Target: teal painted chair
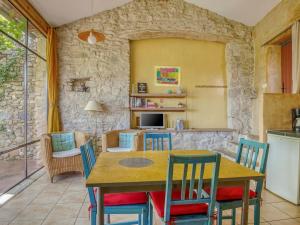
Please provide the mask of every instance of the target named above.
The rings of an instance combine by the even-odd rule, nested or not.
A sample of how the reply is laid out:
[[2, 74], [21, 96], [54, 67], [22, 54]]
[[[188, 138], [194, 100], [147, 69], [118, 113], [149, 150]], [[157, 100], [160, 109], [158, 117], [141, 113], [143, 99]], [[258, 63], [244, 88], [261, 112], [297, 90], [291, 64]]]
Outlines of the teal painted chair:
[[[120, 222], [114, 224], [122, 225], [132, 225], [130, 224], [146, 225], [148, 221], [148, 195], [144, 192], [133, 192], [135, 193], [130, 193], [104, 194], [104, 213], [108, 215], [108, 222], [105, 224], [112, 224], [114, 223], [109, 223], [109, 215], [114, 214], [134, 214], [138, 215], [138, 219], [133, 221]], [[93, 148], [92, 142], [90, 139], [87, 143], [80, 147], [82, 158], [85, 176], [87, 179], [96, 161]], [[97, 205], [95, 193], [96, 188], [88, 187], [88, 193], [90, 200], [90, 204], [89, 210], [91, 214], [91, 225], [96, 225], [97, 217]]]
[[[237, 156], [235, 162], [264, 174], [266, 169], [266, 165], [268, 156], [269, 146], [267, 143], [261, 143], [256, 141], [248, 140], [241, 138], [239, 143]], [[216, 198], [217, 200], [216, 205], [218, 212], [218, 225], [221, 225], [223, 219], [228, 219], [232, 220], [232, 225], [236, 224], [236, 209], [242, 207], [243, 187], [218, 187], [217, 192]], [[260, 204], [261, 196], [263, 185], [263, 180], [259, 180], [261, 181], [256, 182], [256, 187], [254, 191], [250, 189], [249, 194], [249, 205], [254, 205], [254, 225], [260, 225]], [[231, 210], [231, 215], [227, 216], [223, 216], [223, 210]], [[208, 192], [210, 190], [205, 190]]]
[[[215, 153], [210, 155], [181, 156], [177, 156], [170, 154], [167, 171], [166, 190], [164, 191], [150, 193], [150, 212], [155, 208], [159, 217], [160, 217], [164, 224], [213, 224], [214, 216], [216, 191], [219, 172], [220, 158], [220, 154]], [[202, 193], [204, 171], [210, 164], [212, 167], [211, 182], [210, 184], [212, 192], [209, 196], [204, 196]], [[180, 186], [181, 188], [173, 190], [174, 180], [178, 183], [178, 177], [174, 177], [173, 171], [174, 167], [179, 168], [182, 167], [182, 177]], [[150, 221], [150, 224], [152, 221], [152, 215]]]
[[145, 133], [144, 136], [144, 151], [148, 150], [147, 148], [149, 140], [151, 140], [152, 145], [151, 143], [152, 148], [150, 150], [156, 151], [157, 150], [165, 150], [164, 147], [164, 140], [167, 140], [168, 142], [168, 150], [172, 150], [172, 140], [171, 133]]

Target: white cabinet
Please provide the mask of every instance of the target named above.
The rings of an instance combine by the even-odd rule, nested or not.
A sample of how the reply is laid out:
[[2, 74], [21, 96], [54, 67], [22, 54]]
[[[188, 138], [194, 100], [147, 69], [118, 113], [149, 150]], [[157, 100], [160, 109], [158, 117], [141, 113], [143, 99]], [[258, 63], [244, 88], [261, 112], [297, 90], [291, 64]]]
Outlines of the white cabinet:
[[266, 178], [266, 188], [275, 194], [295, 204], [300, 204], [299, 195], [300, 165], [300, 138], [272, 134], [268, 134], [268, 143], [270, 144], [269, 155], [267, 163]]

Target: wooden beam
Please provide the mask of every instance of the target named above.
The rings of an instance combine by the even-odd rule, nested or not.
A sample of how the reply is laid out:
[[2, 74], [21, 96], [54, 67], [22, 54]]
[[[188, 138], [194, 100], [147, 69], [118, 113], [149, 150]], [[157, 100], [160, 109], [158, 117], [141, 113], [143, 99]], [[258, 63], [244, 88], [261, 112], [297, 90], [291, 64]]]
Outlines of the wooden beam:
[[47, 36], [47, 32], [49, 27], [50, 29], [50, 25], [47, 22], [32, 5], [26, 0], [7, 0], [26, 17], [30, 20], [31, 23], [35, 26], [46, 36]]
[[289, 27], [283, 31], [279, 34], [274, 37], [270, 40], [264, 43], [262, 46], [271, 45], [280, 45], [286, 41], [290, 39], [291, 39], [292, 33], [292, 29], [293, 28]]

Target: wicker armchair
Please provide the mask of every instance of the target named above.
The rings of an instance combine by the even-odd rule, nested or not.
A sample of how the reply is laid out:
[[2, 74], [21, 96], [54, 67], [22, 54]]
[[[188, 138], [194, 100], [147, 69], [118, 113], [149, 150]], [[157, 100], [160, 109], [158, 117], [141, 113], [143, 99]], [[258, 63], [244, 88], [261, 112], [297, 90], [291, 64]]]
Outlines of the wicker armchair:
[[102, 151], [104, 152], [108, 151], [109, 148], [114, 148], [119, 146], [119, 133], [122, 132], [137, 132], [134, 139], [134, 146], [132, 150], [132, 151], [136, 151], [143, 150], [143, 133], [142, 131], [128, 130], [114, 130], [106, 132], [102, 136]]
[[[52, 184], [53, 182], [53, 177], [56, 175], [67, 172], [77, 171], [83, 173], [83, 171], [81, 155], [77, 155], [69, 157], [58, 158], [54, 158], [53, 155], [51, 136], [50, 134], [43, 134], [41, 138], [42, 156], [44, 165], [51, 181]], [[88, 141], [89, 135], [85, 133], [78, 132], [74, 132], [75, 136], [75, 142], [76, 148], [78, 148], [82, 145], [86, 143]]]

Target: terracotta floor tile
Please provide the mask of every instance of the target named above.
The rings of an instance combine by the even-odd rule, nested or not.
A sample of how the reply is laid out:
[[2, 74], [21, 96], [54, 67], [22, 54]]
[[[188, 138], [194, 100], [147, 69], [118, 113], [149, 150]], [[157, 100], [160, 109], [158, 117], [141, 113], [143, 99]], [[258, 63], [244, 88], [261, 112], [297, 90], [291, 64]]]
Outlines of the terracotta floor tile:
[[289, 219], [288, 220], [284, 220], [272, 221], [268, 223], [271, 225], [300, 225], [300, 221], [298, 221], [294, 219]]
[[261, 215], [266, 222], [271, 221], [279, 220], [290, 219], [290, 216], [276, 208], [270, 204], [264, 204], [262, 208], [261, 209]]
[[88, 218], [89, 216], [88, 207], [89, 209], [89, 204], [83, 204], [78, 215], [78, 218]]
[[262, 199], [263, 203], [269, 203], [284, 202], [285, 200], [277, 196], [266, 190], [263, 190], [262, 195]]
[[58, 204], [71, 203], [83, 203], [84, 200], [86, 195], [87, 194], [85, 190], [81, 191], [66, 191], [66, 193], [64, 193], [58, 202]]
[[62, 193], [58, 191], [59, 192], [53, 191], [55, 192], [44, 192], [40, 193], [33, 201], [32, 204], [42, 204], [57, 203], [61, 197], [62, 195]]
[[30, 204], [33, 200], [32, 198], [20, 197], [22, 198], [16, 197], [13, 198], [8, 202], [2, 206], [2, 208], [11, 209], [18, 209], [22, 210]]
[[91, 225], [91, 223], [89, 219], [87, 218], [77, 218], [75, 224], [76, 225]]
[[0, 225], [8, 225], [10, 221], [8, 220], [4, 220], [0, 219]]
[[69, 203], [67, 204], [59, 204], [55, 205], [52, 211], [50, 212], [49, 217], [54, 218], [52, 219], [63, 218], [77, 218], [77, 216], [82, 205], [81, 203]]
[[11, 224], [10, 222], [10, 225], [41, 225], [43, 223], [43, 219], [37, 219], [23, 220], [19, 220], [18, 219], [14, 220]]
[[42, 224], [43, 225], [74, 225], [76, 220], [76, 218], [56, 218], [50, 217], [46, 219]]
[[31, 204], [18, 214], [17, 218], [15, 219], [19, 220], [23, 220], [38, 219], [44, 219], [50, 212], [54, 206], [53, 204]]
[[282, 202], [278, 203], [272, 203], [272, 207], [273, 206], [277, 208], [281, 211], [289, 215], [289, 216], [293, 218], [300, 217], [300, 207], [287, 202]]
[[7, 209], [2, 207], [0, 209], [0, 220], [5, 221], [11, 221], [20, 213], [20, 209], [10, 209], [12, 208]]
[[67, 191], [86, 191], [86, 189], [84, 181], [82, 181], [78, 183], [77, 182], [73, 182], [68, 186]]
[[43, 192], [52, 193], [52, 192], [61, 193], [61, 194], [65, 192], [69, 186], [71, 184], [67, 183], [61, 183], [57, 182], [59, 183], [52, 183], [47, 185], [43, 190]]

